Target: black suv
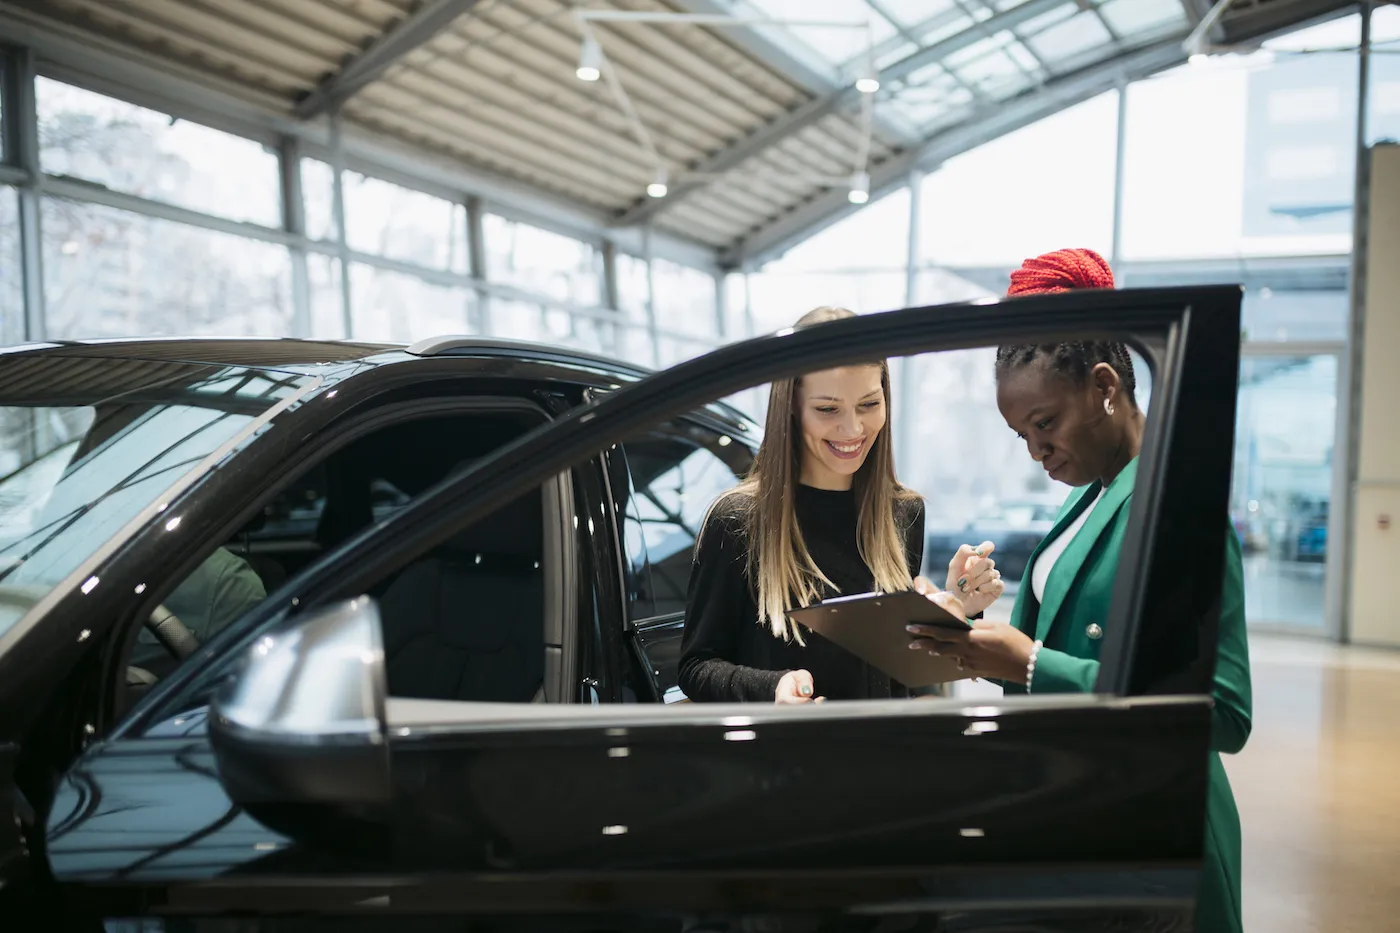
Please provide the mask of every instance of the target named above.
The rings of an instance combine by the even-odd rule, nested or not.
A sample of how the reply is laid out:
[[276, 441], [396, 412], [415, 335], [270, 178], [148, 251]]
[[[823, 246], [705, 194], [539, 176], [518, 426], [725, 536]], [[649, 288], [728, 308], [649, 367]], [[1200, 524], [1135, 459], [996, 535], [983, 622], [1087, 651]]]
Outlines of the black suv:
[[[960, 929], [1173, 929], [1190, 920], [1201, 847], [1214, 642], [1233, 427], [1240, 291], [1227, 288], [1092, 293], [870, 315], [736, 344], [655, 375], [572, 351], [472, 338], [446, 338], [409, 347], [291, 341], [152, 340], [58, 344], [0, 352], [0, 735], [0, 915], [7, 929], [155, 915], [172, 930], [213, 917], [245, 916], [238, 930], [327, 928], [660, 930], [752, 924]], [[692, 547], [709, 503], [749, 467], [758, 428], [720, 400], [773, 379], [873, 358], [1108, 332], [1129, 339], [1155, 369], [1153, 406], [1096, 694], [1009, 698], [988, 706], [946, 698], [801, 706], [678, 704], [676, 661]]]

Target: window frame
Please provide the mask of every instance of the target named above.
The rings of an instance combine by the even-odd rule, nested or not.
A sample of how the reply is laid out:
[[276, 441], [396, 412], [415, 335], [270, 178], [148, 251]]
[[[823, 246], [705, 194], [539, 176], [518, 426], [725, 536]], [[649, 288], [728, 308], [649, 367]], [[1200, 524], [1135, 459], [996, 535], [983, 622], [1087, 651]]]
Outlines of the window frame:
[[[238, 507], [221, 514], [212, 533], [203, 536], [199, 547], [189, 550], [185, 559], [166, 568], [159, 584], [148, 586], [143, 595], [113, 628], [101, 662], [103, 707], [96, 722], [99, 735], [107, 732], [135, 708], [126, 705], [125, 675], [145, 619], [212, 554], [257, 515], [270, 502], [305, 475], [351, 445], [392, 424], [444, 415], [497, 412], [516, 412], [540, 419], [540, 426], [552, 420], [546, 409], [521, 396], [487, 394], [461, 397], [438, 395], [423, 399], [378, 404], [344, 422], [332, 423], [318, 432], [319, 437], [299, 448], [305, 455], [283, 458], [255, 494]], [[176, 677], [196, 659], [186, 658], [164, 680]], [[245, 614], [255, 613], [259, 607], [270, 604], [278, 591], [269, 591], [262, 603]], [[572, 612], [573, 600], [565, 600], [561, 607], [566, 612]], [[546, 593], [555, 583], [546, 571]], [[157, 714], [147, 725], [153, 725], [162, 718]], [[546, 596], [546, 619], [550, 607]]]
[[[651, 438], [684, 445], [695, 451], [704, 451], [733, 472], [733, 466], [710, 445], [697, 442], [693, 432], [708, 432], [718, 448], [718, 436], [733, 436], [702, 417], [684, 416], [618, 444], [629, 483], [629, 492], [626, 510], [618, 514], [621, 521], [634, 520], [643, 525], [647, 520], [638, 516], [632, 520], [631, 502], [640, 495], [628, 450], [629, 445]], [[651, 596], [652, 612], [648, 615], [633, 617], [630, 603], [625, 607], [629, 627], [646, 628], [677, 619], [684, 612], [659, 612], [656, 608], [656, 585], [654, 581], [654, 563], [644, 535], [642, 544], [647, 582]], [[730, 446], [740, 444], [746, 450], [751, 449], [742, 440], [733, 439]], [[735, 472], [734, 487], [743, 481], [744, 475]], [[699, 535], [699, 529], [688, 547], [692, 550]], [[676, 462], [675, 468], [684, 463], [684, 459]], [[757, 451], [751, 450], [750, 462]], [[625, 549], [625, 536], [621, 538]]]

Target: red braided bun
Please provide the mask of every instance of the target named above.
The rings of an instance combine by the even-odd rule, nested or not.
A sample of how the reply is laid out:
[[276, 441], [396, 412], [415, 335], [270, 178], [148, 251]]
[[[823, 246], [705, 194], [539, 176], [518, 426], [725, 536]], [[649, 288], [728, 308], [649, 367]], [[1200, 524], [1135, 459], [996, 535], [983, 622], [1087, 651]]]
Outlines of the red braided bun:
[[1060, 292], [1079, 289], [1111, 289], [1115, 287], [1113, 274], [1108, 264], [1101, 255], [1090, 249], [1074, 248], [1059, 250], [1026, 260], [1021, 267], [1011, 274], [1008, 296]]

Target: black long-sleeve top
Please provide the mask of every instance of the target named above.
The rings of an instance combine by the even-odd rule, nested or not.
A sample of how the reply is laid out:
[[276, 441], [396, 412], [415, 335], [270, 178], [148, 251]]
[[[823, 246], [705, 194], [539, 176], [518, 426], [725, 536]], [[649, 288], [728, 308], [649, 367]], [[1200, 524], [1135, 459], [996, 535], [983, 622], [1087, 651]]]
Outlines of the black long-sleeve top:
[[[691, 701], [773, 701], [779, 679], [791, 670], [804, 669], [812, 673], [816, 695], [832, 700], [907, 696], [907, 690], [852, 654], [802, 626], [804, 645], [775, 636], [769, 626], [758, 622], [757, 588], [747, 575], [747, 546], [741, 500], [727, 500], [714, 507], [703, 529], [690, 575], [678, 684]], [[857, 540], [857, 507], [853, 491], [829, 491], [798, 485], [795, 496], [795, 514], [812, 559], [840, 592], [821, 592], [821, 598], [870, 592], [874, 587], [873, 575], [860, 556]], [[917, 576], [923, 559], [925, 514], [923, 499], [913, 498], [896, 503], [896, 522], [904, 540], [911, 576]]]

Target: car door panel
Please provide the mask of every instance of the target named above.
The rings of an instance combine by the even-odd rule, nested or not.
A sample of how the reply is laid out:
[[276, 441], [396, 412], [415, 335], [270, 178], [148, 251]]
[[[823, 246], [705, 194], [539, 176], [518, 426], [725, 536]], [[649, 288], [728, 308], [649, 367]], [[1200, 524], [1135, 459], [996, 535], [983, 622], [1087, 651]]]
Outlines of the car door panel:
[[[204, 737], [134, 740], [69, 772], [54, 804], [49, 832], [49, 860], [56, 878], [88, 887], [88, 903], [114, 915], [142, 908], [179, 913], [211, 895], [185, 896], [204, 884], [246, 893], [306, 884], [303, 900], [281, 891], [278, 909], [349, 909], [375, 889], [393, 890], [403, 908], [423, 909], [419, 894], [460, 912], [510, 908], [512, 898], [471, 885], [452, 901], [425, 879], [447, 873], [466, 883], [483, 872], [537, 879], [530, 889], [535, 908], [571, 912], [587, 908], [604, 884], [613, 907], [657, 906], [657, 881], [664, 881], [668, 907], [699, 909], [721, 888], [735, 909], [800, 908], [796, 878], [862, 870], [825, 892], [827, 906], [884, 905], [917, 898], [925, 911], [1000, 901], [1006, 890], [988, 886], [975, 896], [949, 879], [976, 880], [976, 866], [1004, 866], [1028, 885], [1079, 872], [1078, 890], [1048, 889], [1042, 899], [1052, 906], [1087, 899], [1107, 905], [1124, 896], [1114, 879], [1127, 870], [1157, 877], [1159, 900], [1189, 901], [1202, 826], [1174, 815], [1204, 805], [1204, 775], [1188, 763], [1200, 757], [1209, 703], [1173, 700], [1114, 701], [1084, 697], [1071, 704], [1025, 704], [1015, 711], [937, 700], [833, 705], [816, 716], [772, 708], [691, 706], [663, 724], [582, 709], [470, 731], [400, 720], [413, 734], [392, 744], [398, 803], [392, 848], [377, 852], [299, 843], [262, 825], [231, 803], [220, 784]], [[607, 737], [612, 754], [580, 755], [576, 729], [584, 722]], [[337, 879], [334, 891], [314, 891], [313, 879]]]
[[[1146, 923], [1128, 929], [1173, 929], [1189, 909], [1201, 850], [1221, 538], [1204, 530], [1227, 512], [1240, 290], [1219, 287], [1036, 297], [996, 305], [894, 311], [727, 347], [599, 399], [525, 436], [310, 567], [261, 619], [353, 596], [371, 575], [398, 566], [521, 493], [650, 427], [760, 382], [859, 360], [1012, 341], [1059, 341], [1066, 334], [1127, 333], [1156, 366], [1152, 415], [1102, 656], [1101, 693], [1169, 695], [1123, 699], [1079, 695], [1010, 698], [991, 707], [941, 699], [841, 704], [796, 709], [750, 706], [519, 708], [449, 705], [432, 721], [390, 723], [396, 807], [383, 869], [402, 884], [387, 905], [464, 911], [625, 913], [723, 908], [743, 914], [796, 910], [984, 912], [965, 929], [992, 928], [994, 912], [1013, 908], [1018, 922], [1058, 916], [1077, 907], [1123, 908]], [[279, 855], [279, 898], [295, 900], [300, 870], [291, 852]], [[249, 625], [238, 644], [221, 644], [220, 651], [244, 650], [261, 628]], [[177, 684], [162, 684], [144, 704], [153, 710]], [[674, 629], [657, 632], [649, 651], [676, 637]], [[238, 869], [240, 897], [258, 887]]]
[[398, 733], [390, 742], [398, 799], [395, 829], [418, 869], [557, 871], [707, 868], [738, 873], [775, 867], [811, 869], [1053, 862], [1167, 864], [1198, 852], [1204, 824], [1176, 818], [1183, 808], [1203, 806], [1205, 742], [1209, 700], [1119, 701], [1081, 696], [1071, 701], [1030, 703], [1025, 707], [968, 707], [964, 701], [936, 700], [831, 703], [819, 711], [691, 704], [666, 716], [570, 715], [573, 711], [473, 725], [392, 718]]
[[625, 507], [619, 502], [618, 521], [631, 526], [646, 591], [628, 605], [634, 648], [653, 678], [657, 696], [667, 703], [686, 700], [678, 685], [681, 644], [684, 632], [684, 610], [696, 539], [710, 503], [740, 482], [752, 467], [753, 452], [747, 439], [734, 440], [730, 430], [703, 417], [689, 417], [626, 441], [614, 455], [624, 475], [613, 486], [629, 492]]
[[681, 655], [681, 645], [684, 633], [684, 616], [669, 615], [658, 619], [644, 620], [634, 625], [634, 636], [639, 654], [654, 679], [657, 691], [663, 702], [669, 703], [682, 701], [686, 699], [679, 687], [679, 667]]

